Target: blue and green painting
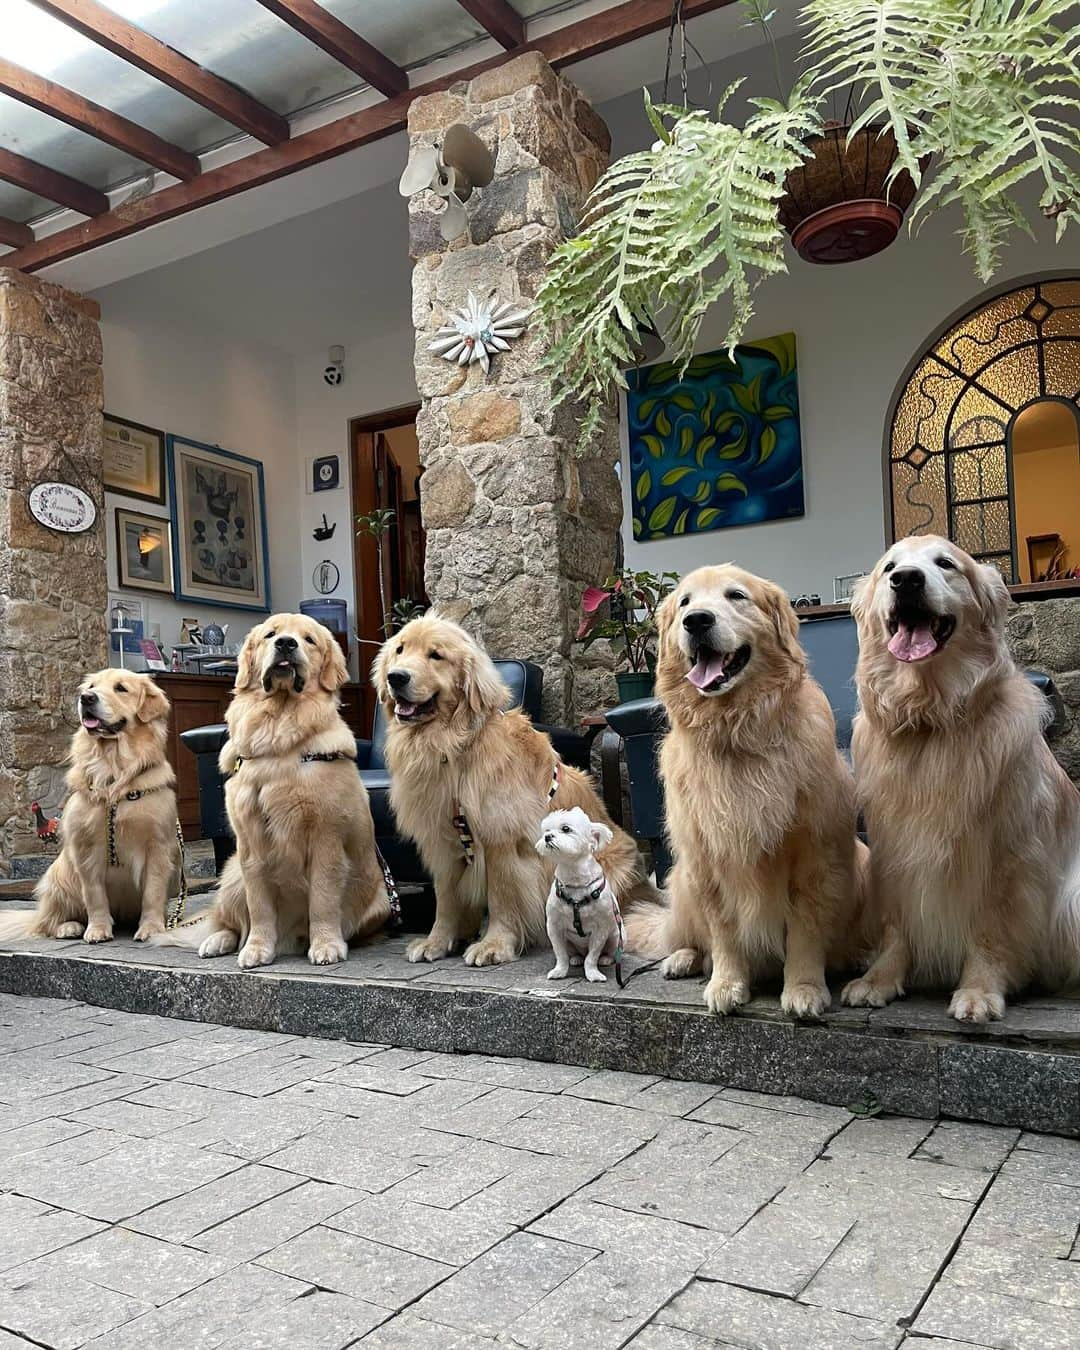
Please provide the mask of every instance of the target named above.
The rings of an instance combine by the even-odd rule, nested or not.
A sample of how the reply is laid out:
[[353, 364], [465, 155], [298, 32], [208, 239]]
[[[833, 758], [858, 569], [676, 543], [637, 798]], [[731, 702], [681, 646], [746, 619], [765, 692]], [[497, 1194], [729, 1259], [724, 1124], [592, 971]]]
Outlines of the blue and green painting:
[[795, 334], [789, 333], [736, 347], [734, 361], [723, 351], [694, 356], [681, 378], [676, 364], [662, 363], [628, 373], [629, 449], [634, 538], [644, 541], [804, 515], [804, 500]]

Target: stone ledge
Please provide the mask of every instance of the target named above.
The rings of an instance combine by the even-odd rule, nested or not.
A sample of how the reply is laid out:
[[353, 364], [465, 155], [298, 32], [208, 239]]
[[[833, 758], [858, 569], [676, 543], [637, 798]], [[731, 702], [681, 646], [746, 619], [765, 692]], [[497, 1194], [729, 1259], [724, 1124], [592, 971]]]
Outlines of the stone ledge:
[[554, 987], [545, 980], [549, 956], [533, 956], [507, 967], [475, 971], [456, 961], [417, 967], [404, 960], [402, 938], [353, 951], [343, 966], [315, 972], [302, 958], [288, 958], [257, 972], [239, 972], [231, 960], [208, 963], [185, 951], [143, 949], [126, 938], [94, 949], [77, 942], [19, 943], [0, 951], [0, 992], [76, 999], [99, 1006], [248, 1028], [412, 1047], [430, 1051], [516, 1056], [603, 1069], [648, 1073], [859, 1108], [874, 1098], [886, 1112], [929, 1118], [940, 1115], [1080, 1137], [1080, 1000], [1036, 998], [1016, 1004], [1001, 1023], [977, 1030], [950, 1022], [943, 999], [914, 998], [876, 1012], [838, 1008], [818, 1022], [793, 1023], [781, 1015], [776, 997], [759, 997], [737, 1018], [715, 1019], [700, 1005], [701, 981], [667, 982], [643, 966], [625, 989], [572, 979]]

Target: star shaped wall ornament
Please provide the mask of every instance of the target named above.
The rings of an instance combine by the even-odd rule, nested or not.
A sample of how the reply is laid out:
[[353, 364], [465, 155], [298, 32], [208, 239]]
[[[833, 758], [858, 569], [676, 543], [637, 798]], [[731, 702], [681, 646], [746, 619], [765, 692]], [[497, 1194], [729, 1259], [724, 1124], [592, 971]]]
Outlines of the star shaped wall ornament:
[[493, 354], [509, 350], [509, 341], [522, 336], [532, 308], [517, 309], [509, 302], [498, 302], [493, 292], [485, 301], [478, 301], [470, 290], [465, 306], [449, 312], [449, 323], [439, 328], [433, 341], [428, 344], [429, 350], [464, 367], [478, 361], [486, 376], [490, 368], [490, 359]]

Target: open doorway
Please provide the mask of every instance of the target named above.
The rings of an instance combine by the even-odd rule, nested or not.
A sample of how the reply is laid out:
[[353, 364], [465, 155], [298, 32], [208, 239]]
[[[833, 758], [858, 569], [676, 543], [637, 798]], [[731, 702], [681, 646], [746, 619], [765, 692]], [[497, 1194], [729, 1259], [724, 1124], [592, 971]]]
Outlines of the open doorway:
[[[427, 606], [424, 584], [425, 537], [420, 518], [419, 483], [421, 472], [415, 422], [418, 406], [412, 405], [369, 417], [353, 419], [350, 425], [354, 519], [381, 510], [393, 511], [393, 519], [383, 540], [382, 598], [380, 588], [377, 541], [374, 536], [361, 530], [354, 537], [354, 559], [357, 630], [359, 641], [359, 679], [366, 690], [371, 661], [384, 637], [384, 613], [389, 619], [413, 606]], [[366, 725], [373, 710], [373, 694], [368, 691], [364, 715]]]

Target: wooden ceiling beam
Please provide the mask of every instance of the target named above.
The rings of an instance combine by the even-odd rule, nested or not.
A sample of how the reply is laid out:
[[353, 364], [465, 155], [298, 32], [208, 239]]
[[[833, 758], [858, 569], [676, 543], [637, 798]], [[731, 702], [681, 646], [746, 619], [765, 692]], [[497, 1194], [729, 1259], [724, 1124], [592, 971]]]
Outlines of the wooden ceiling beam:
[[458, 0], [458, 4], [507, 50], [512, 50], [523, 45], [525, 41], [525, 22], [506, 0]]
[[[172, 185], [137, 201], [128, 202], [96, 220], [75, 225], [38, 240], [4, 259], [6, 265], [34, 271], [319, 163], [402, 130], [412, 101], [505, 64], [520, 52], [502, 54], [410, 89], [401, 95], [297, 136], [282, 145], [266, 149], [206, 172], [193, 182]], [[539, 52], [556, 68], [569, 65], [666, 28], [671, 18], [671, 0], [627, 0], [622, 4], [529, 41], [522, 50]], [[720, 9], [734, 0], [684, 0], [683, 12], [686, 19]]]
[[[17, 250], [34, 243], [34, 235], [32, 230], [25, 224], [0, 216], [0, 245], [6, 245]], [[10, 266], [8, 259], [11, 255], [0, 255], [0, 267]]]
[[101, 215], [109, 210], [110, 204], [106, 194], [79, 180], [8, 150], [0, 147], [0, 178], [36, 195], [90, 217]]
[[313, 0], [258, 0], [263, 6], [333, 58], [350, 69], [388, 98], [399, 95], [409, 88], [408, 74], [372, 45]]
[[276, 145], [288, 139], [290, 132], [287, 120], [236, 86], [212, 73], [94, 0], [31, 0], [36, 6], [93, 42], [214, 113], [267, 145]]
[[200, 165], [196, 156], [164, 140], [148, 130], [68, 89], [0, 57], [0, 92], [28, 105], [169, 174], [183, 180], [193, 179], [200, 173]]

